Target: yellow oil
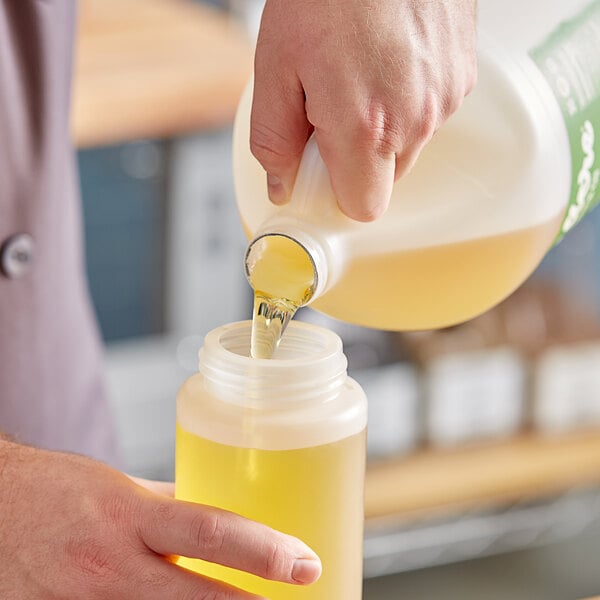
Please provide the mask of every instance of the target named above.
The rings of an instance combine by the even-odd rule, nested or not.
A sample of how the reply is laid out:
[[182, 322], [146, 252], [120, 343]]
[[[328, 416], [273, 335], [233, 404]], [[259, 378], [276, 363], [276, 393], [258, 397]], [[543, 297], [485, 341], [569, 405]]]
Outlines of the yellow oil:
[[248, 277], [254, 291], [253, 325], [251, 339], [251, 356], [255, 358], [271, 358], [287, 325], [299, 307], [309, 301], [314, 291], [315, 281], [315, 267], [309, 255], [303, 247], [291, 238], [280, 235], [269, 235], [261, 238], [253, 246], [252, 264], [248, 270]]
[[[351, 258], [335, 284], [311, 304], [313, 308], [341, 320], [359, 325], [387, 330], [413, 330], [439, 328], [463, 322], [484, 312], [512, 293], [534, 270], [552, 244], [562, 220], [562, 213], [554, 218], [539, 225], [504, 234], [455, 243]], [[268, 292], [270, 279], [263, 274], [262, 293]]]
[[178, 423], [176, 433], [176, 497], [183, 500], [208, 504], [235, 512], [302, 539], [320, 556], [323, 567], [322, 577], [312, 586], [299, 586], [268, 581], [252, 575], [198, 560], [179, 558], [179, 565], [273, 600], [360, 600], [362, 587], [363, 496], [362, 479], [365, 456], [365, 431], [334, 443], [307, 448], [287, 450], [268, 450], [228, 446], [204, 439], [187, 431]]

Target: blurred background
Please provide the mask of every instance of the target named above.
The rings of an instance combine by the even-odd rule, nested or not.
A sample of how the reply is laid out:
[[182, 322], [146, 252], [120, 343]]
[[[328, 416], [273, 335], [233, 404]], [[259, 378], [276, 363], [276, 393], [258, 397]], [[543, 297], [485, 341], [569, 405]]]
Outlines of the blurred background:
[[[582, 598], [600, 593], [600, 244], [600, 214], [597, 209], [548, 255], [530, 281], [497, 308], [466, 324], [441, 331], [404, 334], [379, 332], [343, 325], [305, 309], [299, 318], [321, 323], [337, 331], [344, 340], [351, 375], [363, 385], [370, 400], [365, 545], [365, 600], [497, 599], [560, 600]], [[197, 1], [189, 0], [82, 0], [75, 72], [72, 131], [77, 144], [84, 210], [88, 276], [91, 294], [106, 346], [111, 400], [128, 472], [145, 477], [172, 479], [174, 456], [174, 400], [179, 384], [197, 369], [197, 352], [207, 331], [221, 324], [251, 317], [251, 295], [241, 267], [246, 242], [235, 209], [231, 162], [231, 126], [237, 102], [250, 73], [262, 0]]]

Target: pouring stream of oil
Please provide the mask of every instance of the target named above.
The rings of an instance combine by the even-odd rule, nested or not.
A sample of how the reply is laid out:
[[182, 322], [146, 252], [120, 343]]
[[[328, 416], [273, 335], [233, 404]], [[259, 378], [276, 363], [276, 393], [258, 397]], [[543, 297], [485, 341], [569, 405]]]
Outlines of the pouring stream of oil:
[[315, 265], [305, 248], [296, 241], [286, 236], [274, 234], [261, 237], [253, 243], [246, 258], [246, 270], [249, 281], [254, 290], [254, 304], [251, 343], [251, 357], [256, 358], [271, 358], [279, 343], [287, 325], [299, 307], [307, 303], [314, 293], [316, 282]]

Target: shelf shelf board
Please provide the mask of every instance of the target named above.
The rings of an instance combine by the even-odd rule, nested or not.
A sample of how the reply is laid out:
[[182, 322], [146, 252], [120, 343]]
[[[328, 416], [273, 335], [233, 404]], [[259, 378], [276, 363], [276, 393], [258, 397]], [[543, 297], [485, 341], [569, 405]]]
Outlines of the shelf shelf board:
[[503, 503], [540, 498], [578, 487], [600, 484], [600, 431], [544, 437], [530, 433], [508, 441], [486, 445], [447, 450], [434, 449], [421, 451], [403, 458], [381, 461], [368, 466], [366, 480], [365, 509], [368, 528], [388, 519], [407, 520], [452, 512], [483, 508]]
[[75, 60], [72, 117], [72, 131], [75, 142], [80, 147], [117, 143], [143, 138], [170, 137], [203, 129], [222, 126], [232, 123], [239, 98], [252, 69], [253, 48], [243, 30], [222, 12], [205, 5], [186, 0], [84, 0], [81, 4]]

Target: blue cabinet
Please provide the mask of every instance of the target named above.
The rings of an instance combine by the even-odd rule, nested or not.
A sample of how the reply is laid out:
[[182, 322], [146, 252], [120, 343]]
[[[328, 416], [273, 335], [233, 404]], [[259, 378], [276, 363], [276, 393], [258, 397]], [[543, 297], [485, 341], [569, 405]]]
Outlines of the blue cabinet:
[[78, 155], [84, 216], [86, 263], [90, 289], [103, 337], [107, 341], [161, 333], [164, 327], [164, 304], [163, 283], [165, 279], [165, 224], [166, 207], [164, 146], [153, 142], [137, 142], [132, 144], [80, 151]]

